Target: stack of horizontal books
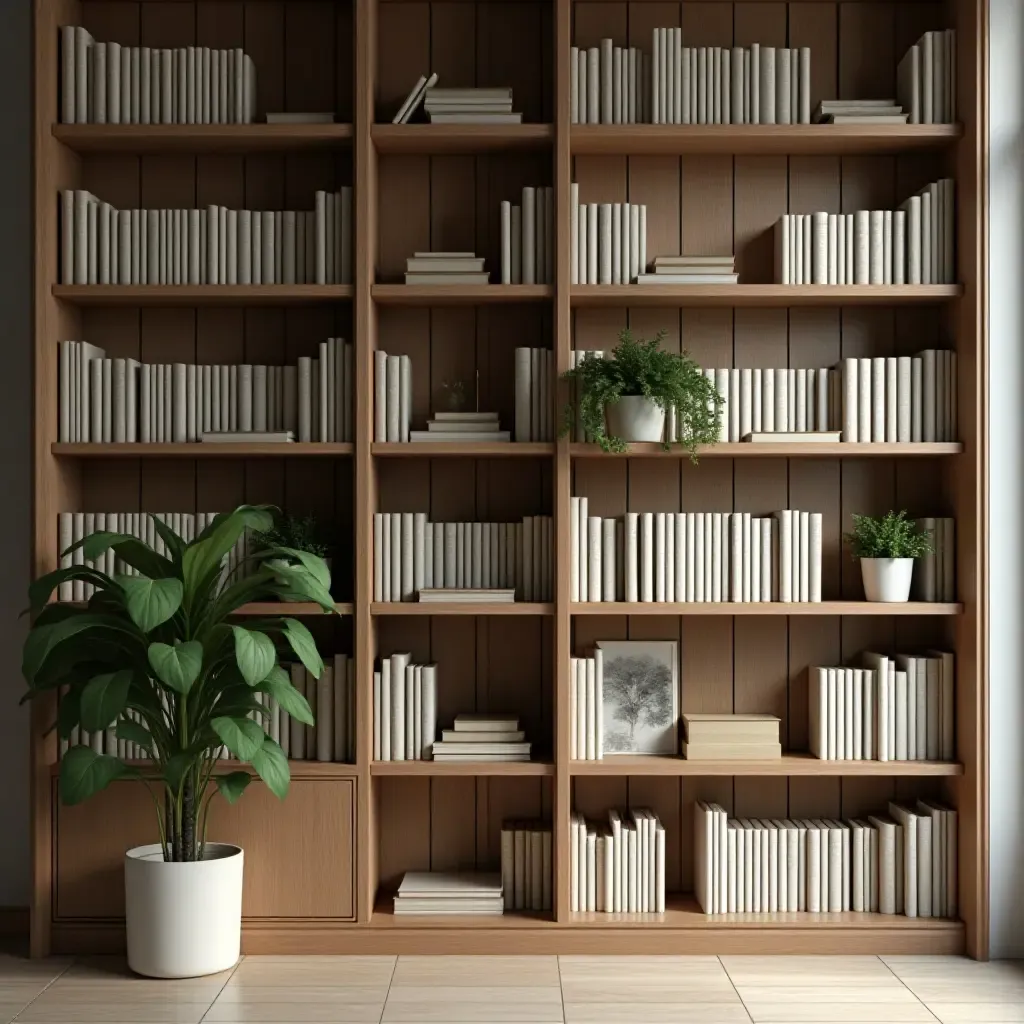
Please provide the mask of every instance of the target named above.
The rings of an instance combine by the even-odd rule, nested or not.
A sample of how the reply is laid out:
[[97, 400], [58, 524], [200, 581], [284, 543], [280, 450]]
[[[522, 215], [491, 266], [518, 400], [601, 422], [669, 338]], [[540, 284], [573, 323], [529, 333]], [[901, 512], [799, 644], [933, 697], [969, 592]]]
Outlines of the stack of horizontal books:
[[438, 762], [524, 762], [530, 759], [531, 744], [524, 740], [524, 732], [520, 730], [518, 718], [502, 714], [463, 714], [456, 716], [453, 730], [442, 730], [442, 740], [433, 742], [433, 759]]
[[814, 111], [814, 123], [845, 124], [906, 124], [909, 116], [894, 99], [879, 99], [877, 100], [822, 100]]
[[512, 111], [512, 89], [508, 87], [474, 88], [443, 88], [431, 87], [426, 89], [424, 106], [431, 123], [460, 124], [520, 124], [523, 115]]
[[732, 285], [738, 283], [738, 275], [735, 271], [735, 257], [731, 255], [656, 256], [653, 265], [653, 273], [640, 273], [637, 278], [637, 284], [704, 285]]
[[415, 285], [482, 284], [489, 284], [489, 274], [484, 270], [485, 258], [476, 256], [474, 252], [415, 252], [407, 261], [405, 283]]
[[427, 430], [414, 430], [410, 432], [410, 441], [415, 442], [508, 442], [512, 439], [510, 432], [500, 430], [499, 414], [495, 412], [481, 412], [440, 412], [434, 414], [434, 418], [427, 421]]
[[515, 603], [515, 588], [424, 588], [419, 590], [418, 594], [420, 603], [443, 603], [452, 602], [475, 603]]
[[394, 900], [394, 915], [458, 915], [481, 916], [503, 915], [504, 905], [503, 890], [500, 875], [496, 873], [406, 872]]
[[774, 716], [763, 714], [706, 713], [702, 714], [683, 714], [684, 738], [681, 755], [688, 760], [753, 760], [781, 758], [781, 745], [779, 739], [780, 719]]

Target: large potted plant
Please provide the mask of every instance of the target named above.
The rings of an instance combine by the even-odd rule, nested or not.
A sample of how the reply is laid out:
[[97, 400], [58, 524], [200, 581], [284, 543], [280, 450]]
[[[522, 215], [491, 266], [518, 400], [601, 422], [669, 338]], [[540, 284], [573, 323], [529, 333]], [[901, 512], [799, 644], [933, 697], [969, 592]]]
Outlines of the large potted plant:
[[[223, 562], [245, 530], [268, 531], [274, 522], [269, 507], [244, 506], [216, 517], [200, 535], [188, 543], [153, 516], [154, 527], [166, 547], [166, 557], [131, 535], [96, 532], [74, 546], [90, 561], [111, 548], [132, 574], [114, 576], [80, 565], [51, 572], [30, 586], [30, 605], [35, 618], [24, 647], [22, 668], [30, 700], [59, 692], [56, 730], [67, 740], [77, 726], [92, 732], [108, 729], [146, 751], [152, 762], [141, 767], [81, 745], [69, 746], [60, 762], [59, 789], [63, 802], [76, 805], [119, 779], [138, 778], [154, 797], [159, 842], [129, 850], [124, 858], [128, 965], [139, 974], [168, 978], [210, 974], [232, 966], [239, 956], [243, 852], [239, 847], [206, 841], [211, 800], [218, 792], [231, 804], [241, 796], [252, 778], [248, 769], [226, 770], [218, 759], [223, 748], [258, 775], [278, 798], [286, 796], [290, 779], [287, 758], [263, 728], [264, 707], [258, 697], [266, 694], [296, 719], [312, 725], [312, 713], [279, 661], [286, 651], [318, 678], [324, 667], [309, 630], [295, 618], [230, 619], [245, 603], [270, 599], [313, 602], [332, 612], [329, 571], [317, 555], [283, 546], [251, 556], [262, 562], [249, 576], [244, 561], [228, 574]], [[97, 588], [86, 607], [47, 603], [62, 582], [78, 578]]]
[[865, 597], [869, 602], [900, 603], [909, 601], [914, 560], [931, 552], [932, 546], [928, 535], [920, 530], [902, 509], [899, 513], [890, 510], [881, 518], [853, 514], [854, 529], [843, 536], [850, 546], [853, 558], [860, 561]]
[[584, 360], [562, 376], [575, 384], [575, 401], [566, 410], [563, 433], [568, 432], [578, 417], [584, 429], [607, 452], [624, 452], [629, 442], [665, 442], [665, 419], [668, 410], [674, 410], [677, 439], [695, 462], [698, 446], [716, 443], [719, 436], [719, 418], [724, 400], [686, 352], [679, 354], [663, 350], [664, 332], [659, 332], [652, 340], [635, 339], [628, 328], [619, 333], [619, 343], [608, 358]]

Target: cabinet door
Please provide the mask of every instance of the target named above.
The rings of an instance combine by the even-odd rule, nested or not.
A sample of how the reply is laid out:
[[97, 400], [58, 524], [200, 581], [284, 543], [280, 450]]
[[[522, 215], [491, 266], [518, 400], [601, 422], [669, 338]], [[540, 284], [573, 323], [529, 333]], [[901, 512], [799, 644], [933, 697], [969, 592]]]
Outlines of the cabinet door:
[[[238, 803], [229, 807], [217, 794], [210, 808], [209, 839], [239, 844], [245, 851], [243, 914], [246, 918], [354, 918], [355, 783], [350, 779], [293, 779], [287, 799], [280, 802], [256, 779]], [[54, 912], [57, 920], [124, 917], [123, 856], [127, 848], [156, 841], [157, 831], [154, 806], [143, 786], [133, 782], [117, 782], [88, 802], [70, 808], [61, 805], [53, 784], [56, 862]]]

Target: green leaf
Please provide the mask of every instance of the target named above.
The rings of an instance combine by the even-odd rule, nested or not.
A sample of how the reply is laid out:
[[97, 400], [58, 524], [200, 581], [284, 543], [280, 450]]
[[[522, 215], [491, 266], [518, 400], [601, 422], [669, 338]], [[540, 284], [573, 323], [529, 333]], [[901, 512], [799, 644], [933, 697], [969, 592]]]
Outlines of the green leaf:
[[216, 784], [222, 796], [228, 804], [234, 804], [241, 796], [251, 781], [251, 777], [247, 771], [238, 771], [215, 777]]
[[212, 719], [210, 724], [215, 733], [232, 754], [240, 761], [252, 761], [253, 757], [259, 752], [266, 737], [262, 727], [249, 719], [223, 716]]
[[173, 575], [173, 565], [169, 560], [159, 555], [143, 542], [129, 535], [105, 531], [100, 531], [90, 534], [67, 549], [64, 554], [83, 548], [83, 556], [86, 560], [93, 561], [112, 547], [121, 560], [149, 578], [161, 578]]
[[192, 765], [195, 757], [185, 751], [180, 751], [167, 758], [164, 767], [164, 780], [169, 789], [176, 793], [180, 790], [183, 778]]
[[282, 800], [287, 794], [290, 781], [290, 773], [287, 759], [278, 744], [267, 736], [261, 748], [251, 760], [252, 766], [274, 795]]
[[103, 730], [117, 719], [127, 705], [129, 689], [132, 681], [132, 673], [130, 669], [98, 675], [91, 679], [82, 692], [81, 697], [81, 726], [91, 732]]
[[185, 542], [176, 532], [154, 514], [149, 515], [156, 532], [163, 541], [175, 562], [180, 562], [185, 548]]
[[253, 686], [265, 679], [277, 662], [277, 653], [273, 641], [263, 633], [238, 626], [232, 626], [235, 644], [235, 657], [238, 668], [248, 685]]
[[117, 581], [126, 594], [127, 609], [134, 623], [144, 632], [148, 632], [172, 618], [181, 606], [183, 591], [183, 583], [175, 578], [150, 579], [138, 576], [118, 576]]
[[279, 559], [273, 559], [265, 563], [278, 579], [279, 586], [283, 585], [286, 594], [292, 600], [316, 602], [327, 611], [334, 611], [334, 602], [329, 590], [318, 582], [314, 575], [300, 565], [291, 565]]
[[211, 575], [218, 571], [222, 560], [235, 545], [245, 529], [262, 530], [269, 529], [273, 522], [272, 514], [261, 507], [241, 506], [232, 512], [216, 518], [203, 532], [198, 539], [187, 546], [182, 557], [182, 572], [187, 590], [191, 593], [201, 588]]
[[75, 726], [80, 723], [82, 686], [74, 686], [61, 696], [59, 700], [57, 723], [58, 734], [63, 739], [69, 739]]
[[148, 651], [149, 663], [157, 677], [169, 688], [183, 695], [187, 694], [198, 677], [203, 664], [203, 650], [200, 642], [192, 640], [172, 646], [158, 642], [150, 644]]
[[154, 741], [152, 736], [146, 728], [137, 722], [127, 719], [123, 719], [116, 724], [116, 735], [118, 739], [133, 743], [141, 747], [152, 755], [154, 751]]
[[116, 757], [96, 753], [91, 747], [78, 745], [70, 748], [61, 759], [60, 766], [59, 788], [62, 801], [68, 806], [78, 804], [106, 788], [112, 781], [135, 774]]
[[329, 589], [331, 581], [330, 571], [324, 559], [307, 551], [291, 547], [279, 546], [272, 549], [270, 553], [274, 556], [284, 555], [299, 562], [314, 578], [322, 587]]
[[98, 639], [125, 643], [138, 642], [139, 638], [126, 622], [112, 615], [102, 615], [76, 610], [76, 614], [47, 625], [37, 626], [30, 631], [23, 648], [22, 674], [31, 687], [39, 674], [58, 647], [77, 636], [80, 644], [85, 638], [82, 634], [93, 633], [89, 640]]
[[314, 678], [319, 679], [323, 672], [324, 667], [313, 638], [307, 627], [298, 620], [293, 618], [283, 618], [283, 632], [293, 651]]
[[276, 666], [267, 677], [260, 683], [257, 689], [270, 695], [290, 717], [310, 726], [314, 725], [314, 717], [309, 704], [306, 699], [291, 683], [288, 675], [280, 666]]
[[46, 605], [53, 591], [66, 581], [75, 580], [82, 580], [102, 589], [111, 588], [116, 586], [108, 575], [92, 568], [82, 565], [78, 565], [55, 570], [32, 582], [29, 587], [29, 602], [32, 611], [36, 611]]

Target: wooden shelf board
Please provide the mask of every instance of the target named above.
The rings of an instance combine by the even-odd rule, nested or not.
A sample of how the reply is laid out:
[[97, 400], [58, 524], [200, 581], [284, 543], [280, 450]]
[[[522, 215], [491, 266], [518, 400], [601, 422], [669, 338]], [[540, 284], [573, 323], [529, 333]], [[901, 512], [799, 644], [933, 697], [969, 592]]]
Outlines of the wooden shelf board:
[[619, 602], [571, 603], [570, 610], [572, 615], [593, 615], [612, 616], [635, 615], [676, 616], [870, 616], [946, 616], [962, 614], [963, 606], [958, 603], [924, 602], [878, 603], [863, 601], [824, 601], [816, 603], [807, 602], [793, 603], [772, 602], [756, 603], [726, 602], [651, 602], [639, 603]]
[[55, 443], [51, 445], [51, 454], [67, 458], [178, 458], [191, 459], [246, 458], [337, 457], [353, 455], [354, 446], [350, 443], [293, 442], [289, 443], [246, 442], [229, 443]]
[[482, 776], [554, 776], [556, 767], [549, 761], [509, 762], [488, 762], [484, 761], [467, 763], [405, 760], [407, 761], [372, 762], [370, 768], [372, 776], [414, 776], [418, 777], [449, 776], [475, 777]]
[[374, 456], [391, 458], [442, 457], [513, 458], [530, 457], [548, 457], [554, 455], [556, 449], [553, 443], [448, 442], [388, 443], [376, 442], [371, 445], [371, 451]]
[[429, 307], [482, 305], [489, 304], [546, 302], [553, 298], [554, 288], [549, 285], [507, 285], [497, 284], [475, 285], [430, 285], [374, 284], [371, 289], [372, 298], [380, 305]]
[[395, 915], [393, 908], [393, 893], [378, 898], [374, 907], [370, 924], [371, 928], [392, 929], [408, 928], [415, 929], [433, 928], [444, 929], [478, 929], [483, 928], [516, 929], [546, 927], [551, 928], [556, 927], [552, 912], [534, 912], [518, 911], [495, 916], [451, 915]]
[[546, 616], [554, 615], [554, 603], [519, 602], [507, 603], [482, 603], [460, 602], [441, 603], [397, 602], [373, 602], [371, 606], [371, 615], [376, 616]]
[[[239, 616], [278, 616], [305, 617], [325, 615], [329, 614], [318, 605], [314, 603], [296, 602], [255, 602], [247, 604], [236, 610], [233, 614]], [[335, 614], [341, 616], [350, 616], [354, 614], [354, 605], [350, 602], [335, 602]]]
[[571, 287], [571, 306], [578, 308], [659, 307], [756, 307], [760, 308], [783, 307], [888, 306], [938, 304], [958, 298], [962, 293], [961, 285], [864, 285], [842, 286], [758, 284], [718, 285], [631, 285], [575, 285]]
[[802, 125], [573, 125], [570, 129], [570, 148], [575, 155], [687, 155], [691, 154], [756, 155], [820, 155], [887, 154], [948, 147], [963, 136], [961, 125]]
[[438, 154], [495, 152], [515, 150], [536, 150], [550, 147], [554, 138], [554, 126], [549, 124], [494, 125], [374, 124], [371, 128], [371, 137], [378, 152], [389, 154]]
[[345, 148], [351, 145], [353, 129], [351, 124], [270, 125], [266, 124], [197, 125], [53, 124], [52, 136], [75, 152], [86, 153], [236, 153], [291, 152]]
[[[960, 442], [906, 443], [787, 442], [750, 443], [731, 442], [699, 447], [697, 458], [831, 457], [912, 457], [957, 455], [963, 453], [964, 447]], [[689, 458], [688, 452], [678, 444], [667, 450], [659, 443], [632, 443], [625, 453], [604, 452], [597, 444], [571, 443], [569, 447], [571, 457], [579, 459], [632, 457], [637, 458]]]
[[834, 761], [822, 760], [805, 753], [786, 753], [780, 758], [772, 760], [735, 760], [691, 761], [676, 757], [625, 755], [611, 755], [596, 761], [570, 761], [570, 774], [576, 776], [839, 776], [843, 777], [864, 776], [892, 777], [955, 776], [964, 774], [962, 764], [927, 761]]
[[350, 300], [354, 292], [351, 285], [317, 285], [313, 284], [287, 285], [258, 285], [52, 285], [52, 293], [55, 298], [79, 306], [127, 306], [140, 307], [209, 306], [213, 307], [234, 306], [281, 306], [319, 304]]
[[[355, 778], [360, 774], [356, 764], [301, 760], [288, 760], [291, 779]], [[255, 771], [250, 764], [233, 760], [219, 760], [217, 764], [217, 770], [224, 772], [247, 770], [251, 775], [255, 775]], [[154, 768], [150, 760], [129, 760], [124, 763], [139, 769], [144, 773]], [[50, 765], [51, 776], [59, 776], [60, 761]]]

